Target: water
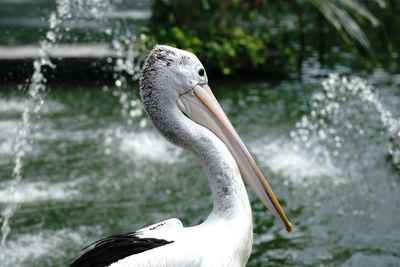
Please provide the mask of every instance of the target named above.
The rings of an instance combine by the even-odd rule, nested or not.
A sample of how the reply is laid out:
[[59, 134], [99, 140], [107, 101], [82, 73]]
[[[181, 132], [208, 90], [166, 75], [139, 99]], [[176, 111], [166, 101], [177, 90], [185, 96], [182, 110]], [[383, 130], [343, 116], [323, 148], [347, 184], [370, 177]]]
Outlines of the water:
[[69, 14], [65, 7], [65, 1], [60, 1], [56, 12], [52, 13], [49, 19], [49, 30], [46, 34], [46, 38], [40, 42], [40, 58], [33, 61], [33, 73], [29, 83], [27, 91], [28, 97], [24, 105], [24, 110], [22, 114], [22, 120], [17, 128], [16, 137], [14, 143], [14, 167], [12, 173], [12, 178], [7, 187], [7, 194], [9, 197], [8, 203], [2, 214], [2, 218], [0, 247], [4, 247], [7, 238], [11, 230], [10, 221], [14, 215], [18, 207], [18, 203], [16, 197], [16, 189], [22, 179], [23, 160], [31, 145], [31, 141], [30, 137], [33, 126], [31, 121], [37, 116], [44, 102], [44, 96], [46, 88], [46, 79], [42, 71], [43, 67], [47, 66], [52, 68], [56, 67], [51, 62], [48, 55], [49, 50], [57, 40], [60, 24]]
[[[202, 222], [211, 210], [210, 192], [199, 163], [191, 154], [168, 143], [149, 124], [138, 99], [137, 81], [140, 63], [145, 57], [147, 40], [145, 36], [135, 36], [135, 30], [125, 26], [124, 19], [145, 19], [148, 15], [148, 1], [135, 2], [135, 10], [118, 10], [119, 1], [98, 0], [94, 1], [60, 0], [47, 16], [49, 20], [41, 39], [42, 55], [34, 64], [34, 73], [28, 87], [17, 91], [13, 85], [0, 85], [0, 208], [3, 212], [0, 266], [65, 266], [78, 256], [82, 247], [104, 236], [131, 231], [170, 217], [180, 217], [187, 226]], [[294, 233], [288, 234], [251, 194], [255, 225], [255, 246], [248, 266], [395, 266], [400, 264], [399, 197], [400, 133], [399, 91], [400, 77], [377, 70], [368, 76], [368, 81], [355, 76], [332, 74], [322, 83], [314, 74], [315, 67], [305, 68], [304, 83], [284, 82], [277, 84], [243, 81], [210, 83], [214, 91], [263, 169], [296, 228]], [[42, 67], [54, 67], [47, 55], [49, 48], [58, 43], [71, 40], [108, 42], [118, 52], [114, 64], [114, 83], [100, 86], [92, 84], [48, 85]], [[0, 27], [7, 23], [7, 19], [0, 19]], [[325, 69], [317, 75], [332, 72]], [[50, 5], [46, 0], [37, 5]], [[5, 43], [25, 43], [21, 40]], [[87, 35], [81, 36], [82, 27]]]
[[[308, 128], [300, 126], [304, 116], [312, 118], [311, 112], [321, 110], [312, 104], [319, 94], [327, 95], [326, 84], [287, 82], [276, 84], [249, 81], [221, 82], [210, 81], [211, 87], [258, 161], [295, 226], [295, 232], [289, 235], [251, 194], [255, 225], [255, 243], [249, 266], [397, 266], [400, 260], [400, 234], [398, 227], [400, 222], [399, 171], [394, 165], [389, 150], [389, 132], [374, 104], [366, 104], [358, 93], [349, 95], [347, 101], [341, 104], [337, 123], [327, 114], [325, 127], [335, 126], [337, 133], [320, 141], [317, 129], [310, 129], [307, 142], [299, 141], [293, 134]], [[170, 217], [180, 217], [185, 225], [194, 225], [205, 219], [211, 209], [210, 192], [200, 165], [193, 155], [164, 141], [150, 124], [139, 125], [145, 114], [135, 115], [133, 124], [129, 124], [121, 112], [120, 98], [113, 95], [119, 88], [114, 84], [107, 85], [108, 90], [92, 85], [59, 85], [51, 84], [35, 130], [31, 135], [34, 145], [24, 158], [24, 178], [16, 189], [15, 199], [20, 207], [13, 220], [13, 230], [0, 253], [4, 256], [3, 266], [65, 266], [75, 258], [84, 245], [107, 235], [130, 231]], [[13, 151], [8, 148], [24, 109], [25, 93], [3, 85], [1, 89], [0, 130], [0, 209], [4, 208], [10, 200], [6, 193], [13, 166]], [[397, 80], [387, 81], [379, 87], [380, 80], [372, 80], [373, 86], [360, 80], [358, 86], [369, 88], [386, 112], [390, 112], [392, 119], [400, 118], [398, 107], [400, 99]], [[340, 77], [333, 79], [336, 89], [352, 83], [350, 77], [345, 84]], [[354, 127], [362, 127], [364, 134], [345, 128], [350, 119]], [[336, 135], [340, 137], [340, 148], [335, 156]], [[136, 83], [130, 82], [130, 92], [137, 92]]]
[[[78, 3], [84, 7], [82, 10], [88, 12], [88, 16], [80, 16], [68, 21], [63, 24], [66, 30], [63, 35], [63, 42], [68, 43], [75, 42], [84, 43], [103, 42], [113, 30], [117, 24], [125, 25], [129, 21], [129, 29], [135, 32], [139, 31], [146, 19], [150, 17], [150, 7], [151, 1], [147, 0], [124, 1], [118, 0], [95, 0], [91, 1], [81, 0], [72, 0], [68, 2], [72, 2]], [[0, 4], [2, 8], [0, 12], [0, 44], [5, 45], [36, 44], [39, 40], [43, 39], [43, 34], [48, 31], [48, 19], [52, 13], [57, 9], [58, 1], [50, 0], [0, 0]], [[90, 19], [90, 13], [97, 10], [103, 13], [101, 17], [103, 21], [101, 27], [98, 22]], [[97, 6], [97, 8], [86, 8], [88, 3], [92, 6]]]
[[[30, 80], [27, 91], [28, 95], [22, 115], [22, 121], [17, 129], [17, 133], [14, 143], [14, 166], [11, 180], [6, 187], [7, 205], [2, 212], [0, 248], [4, 246], [11, 229], [10, 222], [17, 210], [18, 205], [16, 189], [23, 178], [23, 169], [24, 158], [32, 145], [31, 133], [35, 125], [32, 121], [39, 118], [38, 114], [45, 100], [46, 86], [45, 67], [56, 68], [49, 58], [49, 50], [59, 42], [69, 38], [71, 25], [75, 25], [82, 20], [86, 22], [93, 20], [99, 26], [105, 26], [107, 21], [106, 14], [119, 17], [114, 9], [114, 1], [104, 0], [89, 1], [75, 0], [57, 0], [56, 5], [56, 11], [51, 13], [48, 20], [49, 28], [40, 42], [40, 57], [33, 62], [34, 71]], [[140, 69], [140, 65], [148, 51], [146, 47], [147, 38], [143, 35], [137, 37], [118, 22], [116, 28], [107, 28], [103, 31], [112, 38], [112, 46], [117, 52], [117, 59], [115, 63], [114, 74], [116, 88], [113, 89], [113, 95], [119, 98], [122, 113], [130, 126], [134, 119], [142, 114], [139, 101], [132, 97], [132, 92], [128, 90], [128, 80], [137, 80]], [[144, 128], [146, 120], [142, 119], [139, 125]], [[136, 15], [143, 12], [136, 9]], [[102, 87], [107, 91], [107, 86]], [[116, 128], [114, 135], [118, 132]], [[125, 34], [121, 33], [125, 30]]]
[[[400, 119], [394, 117], [390, 110], [388, 110], [379, 98], [379, 93], [365, 80], [358, 77], [353, 77], [341, 76], [336, 73], [331, 73], [328, 78], [323, 81], [323, 91], [315, 93], [312, 97], [310, 102], [311, 110], [308, 114], [303, 116], [300, 121], [296, 123], [296, 130], [291, 132], [291, 136], [296, 144], [296, 149], [307, 148], [313, 148], [315, 153], [324, 158], [325, 162], [331, 156], [337, 157], [342, 156], [349, 158], [354, 154], [349, 152], [349, 146], [356, 144], [360, 146], [371, 141], [369, 135], [376, 135], [376, 132], [381, 132], [381, 137], [387, 140], [390, 155], [394, 164], [399, 166], [398, 153], [399, 153]], [[343, 145], [346, 145], [346, 150], [341, 149]], [[326, 149], [320, 149], [322, 144]], [[351, 142], [346, 144], [344, 141]], [[365, 114], [369, 115], [367, 118]]]
[[24, 110], [22, 114], [22, 120], [17, 129], [16, 137], [14, 143], [14, 167], [12, 173], [12, 178], [7, 187], [9, 198], [8, 204], [2, 213], [2, 218], [0, 247], [4, 247], [7, 238], [11, 230], [10, 222], [18, 207], [18, 204], [15, 198], [16, 192], [16, 188], [21, 181], [23, 176], [22, 171], [24, 158], [31, 146], [31, 133], [34, 128], [32, 120], [36, 119], [45, 99], [46, 87], [45, 67], [55, 68], [56, 67], [51, 61], [49, 57], [49, 51], [57, 42], [63, 39], [63, 34], [68, 33], [69, 29], [68, 22], [75, 22], [82, 18], [94, 18], [100, 25], [103, 20], [102, 17], [106, 11], [111, 10], [111, 3], [106, 0], [89, 1], [73, 0], [58, 0], [56, 3], [56, 11], [51, 13], [48, 19], [48, 29], [45, 34], [45, 38], [40, 41], [40, 57], [33, 62], [33, 73], [28, 83], [29, 83], [27, 90], [28, 97], [24, 106]]
[[[114, 71], [114, 75], [113, 73], [115, 87], [113, 89], [113, 96], [118, 97], [121, 107], [121, 115], [126, 119], [128, 124], [132, 125], [134, 121], [144, 113], [140, 102], [138, 98], [138, 91], [133, 91], [130, 89], [132, 85], [136, 83], [139, 78], [141, 65], [144, 62], [145, 58], [149, 51], [148, 38], [143, 34], [136, 36], [130, 30], [126, 29], [126, 32], [121, 33], [122, 29], [118, 26], [114, 32], [114, 37], [111, 44], [117, 53], [117, 59], [115, 60]], [[143, 128], [146, 124], [146, 119], [142, 118], [139, 123]], [[106, 86], [102, 88], [107, 91], [109, 87]]]

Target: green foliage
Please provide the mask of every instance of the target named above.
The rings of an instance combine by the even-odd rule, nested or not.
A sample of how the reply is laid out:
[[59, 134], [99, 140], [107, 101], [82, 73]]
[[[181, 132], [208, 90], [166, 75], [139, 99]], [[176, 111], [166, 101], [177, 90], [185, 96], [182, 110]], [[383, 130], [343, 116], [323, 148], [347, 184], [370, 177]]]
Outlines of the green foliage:
[[[239, 1], [224, 0], [226, 1], [206, 0], [194, 2], [174, 1], [164, 1], [156, 0], [153, 7], [153, 16], [150, 23], [150, 34], [158, 42], [194, 52], [198, 55], [207, 67], [213, 71], [227, 75], [239, 72], [257, 70], [257, 72], [267, 72], [277, 67], [283, 69], [282, 60], [283, 56], [271, 39], [271, 34], [265, 29], [261, 30], [257, 27], [244, 21], [250, 18], [256, 19], [257, 14], [250, 5], [243, 4]], [[276, 59], [272, 59], [270, 50], [274, 50]]]
[[[370, 43], [360, 25], [358, 22], [363, 19], [367, 20], [376, 27], [379, 23], [375, 17], [363, 4], [356, 0], [296, 0], [300, 4], [311, 4], [317, 8], [321, 13], [345, 39], [346, 41], [346, 35], [360, 43], [364, 48], [369, 49], [370, 47]], [[374, 1], [382, 7], [386, 6], [383, 0], [374, 0]]]
[[[152, 10], [153, 14], [148, 25], [148, 35], [158, 43], [167, 44], [196, 53], [206, 66], [214, 72], [227, 75], [243, 72], [255, 74], [266, 73], [287, 73], [296, 71], [300, 75], [303, 61], [310, 57], [319, 59], [322, 64], [349, 63], [347, 55], [352, 55], [354, 64], [365, 65], [369, 61], [369, 67], [376, 64], [371, 56], [384, 51], [391, 54], [390, 59], [400, 59], [396, 43], [400, 43], [391, 22], [397, 21], [394, 16], [397, 5], [394, 1], [376, 0], [250, 0], [243, 1], [235, 0], [205, 0], [193, 1], [171, 0], [154, 0]], [[370, 42], [365, 30], [368, 30], [368, 37], [374, 36], [375, 40]], [[384, 11], [386, 6], [391, 6], [391, 10]], [[338, 50], [344, 53], [333, 52]]]
[[268, 42], [268, 35], [260, 36], [264, 38], [255, 37], [257, 36], [245, 32], [243, 28], [239, 26], [232, 27], [225, 30], [223, 34], [219, 34], [214, 36], [208, 35], [202, 35], [195, 31], [190, 29], [186, 29], [175, 26], [167, 29], [160, 29], [156, 34], [157, 41], [163, 43], [191, 51], [201, 56], [201, 60], [205, 62], [209, 68], [220, 72], [227, 75], [240, 70], [244, 70], [256, 67], [262, 67], [266, 62], [266, 58], [268, 51], [265, 44]]

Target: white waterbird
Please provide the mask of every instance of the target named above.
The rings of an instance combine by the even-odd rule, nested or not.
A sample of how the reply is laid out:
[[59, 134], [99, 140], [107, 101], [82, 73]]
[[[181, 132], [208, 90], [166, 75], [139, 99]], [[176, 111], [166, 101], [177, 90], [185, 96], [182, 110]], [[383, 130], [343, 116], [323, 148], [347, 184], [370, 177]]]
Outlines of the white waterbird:
[[238, 267], [245, 266], [250, 256], [253, 239], [253, 231], [251, 207], [242, 178], [249, 184], [261, 201], [290, 232], [292, 227], [270, 187], [255, 162], [214, 96], [208, 85], [208, 79], [202, 64], [194, 54], [164, 45], [158, 45], [150, 52], [143, 67], [140, 80], [140, 91], [144, 107], [149, 117], [161, 134], [168, 140], [177, 145], [190, 150], [198, 157], [208, 178], [213, 198], [213, 210], [203, 223], [192, 227], [183, 227], [181, 221], [175, 218], [166, 220], [134, 232], [109, 237], [96, 242], [79, 258], [70, 267], [94, 266], [129, 267], [169, 267], [173, 266], [202, 267]]

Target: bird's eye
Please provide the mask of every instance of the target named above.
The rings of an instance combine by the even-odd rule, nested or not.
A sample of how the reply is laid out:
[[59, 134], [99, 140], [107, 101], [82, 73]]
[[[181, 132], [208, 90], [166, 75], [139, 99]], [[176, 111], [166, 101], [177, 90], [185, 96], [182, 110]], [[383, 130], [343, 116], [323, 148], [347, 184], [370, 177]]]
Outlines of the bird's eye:
[[205, 72], [203, 68], [201, 68], [198, 72], [198, 73], [202, 78], [204, 76]]

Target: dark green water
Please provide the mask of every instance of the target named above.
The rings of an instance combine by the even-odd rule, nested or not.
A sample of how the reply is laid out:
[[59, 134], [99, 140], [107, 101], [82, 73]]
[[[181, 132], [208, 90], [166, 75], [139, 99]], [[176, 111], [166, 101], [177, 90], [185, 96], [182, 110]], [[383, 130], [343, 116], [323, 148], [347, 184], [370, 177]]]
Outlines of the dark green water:
[[[128, 125], [121, 114], [121, 106], [111, 87], [105, 92], [99, 85], [51, 85], [39, 119], [32, 120], [31, 149], [23, 160], [23, 178], [14, 195], [21, 205], [11, 222], [11, 233], [0, 253], [4, 260], [0, 266], [67, 266], [85, 245], [108, 235], [131, 231], [170, 217], [180, 218], [186, 226], [201, 223], [211, 210], [210, 192], [200, 165], [194, 156], [165, 142], [149, 123], [139, 125], [143, 117], [136, 118], [133, 125]], [[400, 173], [391, 162], [387, 146], [387, 134], [372, 106], [366, 105], [359, 107], [357, 97], [348, 100], [351, 106], [343, 106], [340, 118], [364, 129], [365, 135], [357, 131], [341, 132], [340, 125], [336, 126], [343, 144], [335, 156], [329, 142], [319, 142], [305, 148], [290, 137], [290, 132], [297, 132], [296, 124], [302, 116], [311, 114], [310, 98], [323, 90], [320, 83], [285, 82], [274, 84], [258, 81], [210, 82], [217, 97], [263, 170], [295, 227], [294, 233], [288, 234], [255, 197], [251, 194], [254, 220], [254, 247], [248, 266], [400, 266]], [[14, 166], [12, 145], [26, 96], [13, 85], [0, 87], [0, 210], [4, 209], [10, 198], [7, 194], [7, 184]], [[396, 118], [400, 117], [399, 78], [386, 77], [373, 81], [378, 89], [375, 95]], [[318, 157], [318, 151], [328, 151], [325, 157]]]
[[[70, 0], [72, 1], [58, 0], [0, 0], [0, 45], [17, 45], [36, 44], [45, 37], [46, 33], [49, 29], [49, 19], [52, 13], [56, 11], [57, 5], [64, 6], [70, 2], [74, 19], [63, 23], [62, 37], [58, 37], [64, 43], [86, 43], [103, 42], [109, 39], [110, 32], [118, 27], [125, 24], [129, 24], [129, 30], [133, 32], [137, 32], [151, 14], [150, 11], [150, 0], [123, 1], [119, 0], [89, 1]], [[90, 12], [96, 13], [99, 16], [96, 21], [90, 19]], [[91, 7], [97, 8], [99, 11], [90, 10], [88, 3], [93, 3]]]

